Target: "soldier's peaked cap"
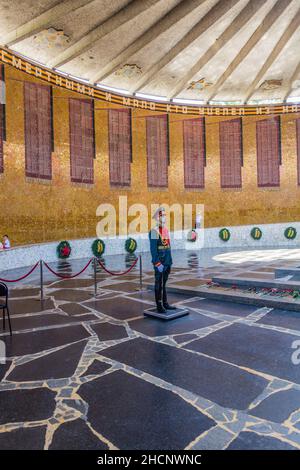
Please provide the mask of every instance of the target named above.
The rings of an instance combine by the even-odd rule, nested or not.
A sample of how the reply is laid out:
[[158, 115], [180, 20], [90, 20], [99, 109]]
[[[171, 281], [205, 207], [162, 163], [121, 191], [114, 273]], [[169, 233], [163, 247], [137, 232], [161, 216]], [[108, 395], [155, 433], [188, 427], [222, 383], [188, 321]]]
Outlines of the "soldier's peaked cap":
[[159, 209], [158, 207], [154, 213], [152, 218], [156, 220], [157, 220], [159, 216], [160, 216], [162, 212], [165, 212], [165, 208], [162, 206], [159, 207]]

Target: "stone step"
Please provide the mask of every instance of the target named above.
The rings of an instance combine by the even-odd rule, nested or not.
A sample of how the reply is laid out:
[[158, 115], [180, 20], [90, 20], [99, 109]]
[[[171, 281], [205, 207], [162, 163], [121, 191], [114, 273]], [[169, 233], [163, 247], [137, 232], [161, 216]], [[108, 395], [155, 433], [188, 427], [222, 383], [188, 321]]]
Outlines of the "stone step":
[[183, 294], [189, 294], [192, 296], [198, 296], [211, 299], [229, 302], [240, 303], [255, 305], [259, 307], [279, 308], [285, 310], [300, 311], [300, 299], [295, 299], [290, 296], [282, 298], [269, 295], [262, 295], [260, 296], [252, 293], [230, 290], [226, 291], [214, 286], [210, 287], [206, 287], [202, 285], [198, 287], [189, 287], [191, 286], [183, 287], [175, 287], [170, 285], [168, 288], [168, 292]]
[[236, 278], [224, 276], [216, 276], [212, 277], [212, 281], [221, 285], [228, 286], [236, 285], [237, 286], [248, 287], [267, 288], [290, 289], [296, 290], [300, 289], [300, 281], [294, 280], [289, 280], [285, 281], [281, 279], [275, 279], [275, 278], [271, 280], [250, 278], [242, 277]]
[[276, 268], [275, 271], [275, 278], [280, 277], [289, 276], [287, 275], [293, 276], [294, 279], [299, 279], [300, 282], [300, 268], [298, 267], [293, 268], [291, 267], [285, 266], [287, 267]]

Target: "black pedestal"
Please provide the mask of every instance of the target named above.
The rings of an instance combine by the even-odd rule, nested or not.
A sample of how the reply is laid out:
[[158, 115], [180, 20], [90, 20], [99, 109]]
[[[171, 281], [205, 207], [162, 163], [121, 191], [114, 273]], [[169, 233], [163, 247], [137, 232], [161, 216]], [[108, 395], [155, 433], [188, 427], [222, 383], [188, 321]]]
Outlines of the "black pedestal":
[[174, 310], [167, 310], [166, 313], [158, 313], [156, 307], [153, 307], [148, 309], [144, 310], [144, 315], [147, 316], [164, 320], [170, 320], [178, 318], [189, 314], [189, 310], [187, 308], [183, 308], [179, 307]]

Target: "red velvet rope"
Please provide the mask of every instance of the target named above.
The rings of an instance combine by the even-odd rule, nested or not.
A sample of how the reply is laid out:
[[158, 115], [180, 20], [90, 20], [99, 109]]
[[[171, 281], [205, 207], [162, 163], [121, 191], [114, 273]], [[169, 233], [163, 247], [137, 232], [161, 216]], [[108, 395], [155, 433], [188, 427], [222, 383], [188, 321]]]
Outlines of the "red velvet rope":
[[78, 276], [85, 271], [92, 261], [93, 259], [92, 257], [81, 271], [73, 275], [67, 276], [61, 274], [54, 271], [47, 263], [43, 261], [43, 262], [46, 267], [50, 272], [58, 277], [62, 278], [63, 279], [69, 279], [74, 278]]
[[102, 269], [111, 275], [113, 275], [117, 276], [126, 274], [131, 271], [136, 264], [138, 260], [138, 258], [136, 258], [136, 259], [133, 263], [126, 271], [120, 272], [113, 272], [108, 270], [98, 258], [98, 262], [99, 264], [102, 268]]
[[[81, 271], [73, 275], [67, 276], [61, 274], [56, 272], [44, 261], [43, 262], [46, 268], [54, 275], [63, 279], [69, 279], [74, 278], [78, 276], [86, 270], [93, 260], [93, 258], [91, 258]], [[103, 264], [100, 260], [97, 260], [102, 269], [111, 275], [113, 275], [117, 276], [126, 274], [132, 270], [137, 263], [138, 259], [137, 257], [136, 259], [133, 263], [126, 271], [120, 272], [113, 272], [108, 270]], [[29, 276], [36, 268], [39, 264], [39, 262], [37, 262], [31, 269], [29, 272], [22, 276], [16, 279], [11, 280], [5, 279], [0, 278], [1, 283], [2, 282], [17, 282], [22, 280]]]
[[0, 278], [0, 281], [3, 282], [17, 282], [26, 278], [27, 277], [35, 270], [39, 263], [39, 261], [38, 261], [27, 274], [24, 275], [19, 278], [11, 280], [5, 279]]

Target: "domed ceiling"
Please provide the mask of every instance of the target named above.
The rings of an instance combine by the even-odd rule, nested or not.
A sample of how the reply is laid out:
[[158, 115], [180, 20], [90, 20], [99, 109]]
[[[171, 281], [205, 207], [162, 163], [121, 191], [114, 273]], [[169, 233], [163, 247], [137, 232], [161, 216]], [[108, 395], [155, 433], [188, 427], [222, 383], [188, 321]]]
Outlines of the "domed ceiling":
[[232, 104], [292, 101], [300, 101], [300, 0], [92, 0], [88, 1], [70, 0], [59, 1], [51, 0], [0, 0], [0, 43], [13, 51], [36, 61], [48, 67], [88, 81], [101, 87], [109, 87], [138, 96], [151, 95], [166, 100], [195, 100], [201, 103]]

